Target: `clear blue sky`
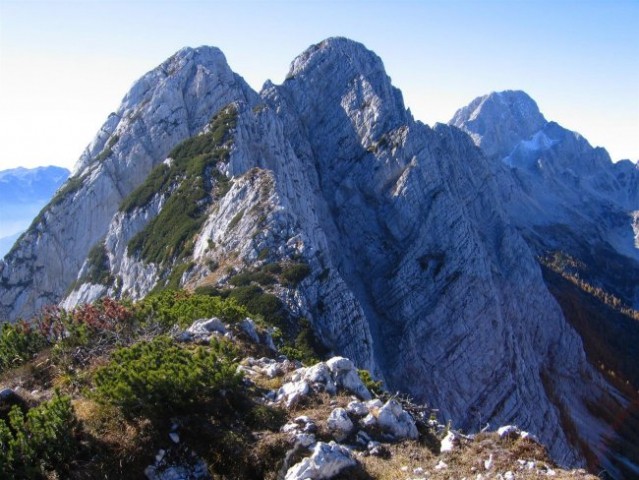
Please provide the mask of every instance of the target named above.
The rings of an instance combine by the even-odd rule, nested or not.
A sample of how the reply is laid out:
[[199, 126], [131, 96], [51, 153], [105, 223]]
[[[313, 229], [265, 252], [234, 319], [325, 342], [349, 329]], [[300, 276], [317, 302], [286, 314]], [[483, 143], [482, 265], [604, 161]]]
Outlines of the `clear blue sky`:
[[111, 111], [115, 111], [132, 82], [183, 46], [216, 45], [224, 51], [232, 68], [258, 90], [266, 79], [281, 83], [293, 58], [310, 45], [332, 35], [346, 36], [361, 42], [381, 56], [394, 84], [403, 91], [405, 101], [415, 117], [429, 124], [448, 121], [456, 110], [481, 94], [504, 89], [524, 89], [536, 100], [546, 117], [583, 134], [592, 144], [606, 147], [615, 161], [624, 157], [639, 161], [639, 1], [385, 1], [258, 1], [250, 2], [107, 0], [46, 1], [0, 0], [0, 168], [53, 164], [71, 167]]

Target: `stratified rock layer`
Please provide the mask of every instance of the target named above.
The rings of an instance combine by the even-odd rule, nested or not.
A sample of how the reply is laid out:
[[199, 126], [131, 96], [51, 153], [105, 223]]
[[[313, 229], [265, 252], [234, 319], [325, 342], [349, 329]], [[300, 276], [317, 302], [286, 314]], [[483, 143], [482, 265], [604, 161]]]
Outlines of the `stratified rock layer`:
[[[577, 441], [594, 442], [606, 428], [584, 406], [607, 391], [606, 385], [586, 361], [581, 341], [546, 288], [533, 251], [512, 224], [500, 193], [502, 183], [493, 164], [459, 128], [439, 124], [432, 128], [413, 120], [376, 55], [355, 42], [336, 37], [311, 47], [294, 61], [285, 82], [279, 86], [267, 83], [258, 97], [228, 67], [218, 49], [183, 50], [135, 84], [117, 114], [113, 114], [80, 160], [66, 196], [49, 206], [15, 252], [1, 265], [0, 314], [12, 319], [33, 314], [42, 304], [64, 300], [67, 306], [108, 294], [140, 298], [175, 271], [179, 285], [224, 284], [230, 272], [261, 261], [304, 259], [311, 273], [296, 287], [278, 292], [291, 312], [308, 317], [325, 345], [371, 371], [389, 386], [440, 407], [442, 414], [464, 429], [479, 429], [487, 422], [514, 423], [540, 437], [560, 464], [584, 463]], [[238, 113], [230, 134], [228, 155], [202, 175], [212, 191], [202, 204], [207, 213], [186, 254], [166, 249], [164, 262], [154, 263], [129, 248], [134, 237], [146, 229], [181, 185], [182, 178], [130, 210], [117, 207], [144, 180], [153, 166], [173, 162], [165, 157], [178, 142], [199, 132], [225, 107]], [[96, 285], [86, 281], [87, 253], [97, 245], [103, 250], [114, 284]], [[518, 125], [507, 129], [508, 142], [546, 124], [533, 102], [523, 102], [535, 125], [511, 112]], [[227, 178], [228, 190], [220, 189], [221, 175]], [[568, 440], [564, 426], [577, 436]]]

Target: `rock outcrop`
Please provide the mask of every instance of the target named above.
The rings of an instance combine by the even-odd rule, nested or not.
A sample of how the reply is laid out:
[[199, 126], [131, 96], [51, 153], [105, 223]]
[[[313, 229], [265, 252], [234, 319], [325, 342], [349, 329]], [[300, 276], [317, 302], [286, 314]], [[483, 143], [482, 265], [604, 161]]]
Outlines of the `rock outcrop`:
[[[229, 69], [221, 53], [214, 48], [184, 49], [136, 83], [77, 164], [75, 174], [0, 268], [0, 315], [10, 319], [32, 315], [43, 304], [64, 301], [69, 306], [107, 294], [140, 298], [157, 286], [226, 285], [231, 274], [253, 265], [303, 260], [310, 273], [298, 284], [277, 291], [291, 313], [307, 317], [326, 347], [372, 372], [389, 387], [440, 407], [442, 415], [466, 430], [480, 429], [485, 422], [515, 423], [539, 436], [559, 463], [571, 465], [585, 462], [578, 442], [597, 442], [606, 427], [585, 406], [610, 390], [586, 360], [582, 343], [547, 288], [533, 249], [512, 222], [512, 210], [502, 201], [505, 182], [494, 165], [459, 128], [439, 124], [431, 128], [413, 119], [386, 73], [380, 58], [356, 42], [336, 37], [312, 46], [294, 61], [283, 85], [267, 83], [259, 96]], [[496, 155], [536, 129], [551, 128], [528, 99], [509, 113], [506, 119], [515, 123], [496, 135], [488, 136], [480, 113], [492, 103], [487, 99], [469, 110], [488, 151]], [[279, 392], [288, 404], [309, 390], [314, 380], [328, 376], [341, 387], [354, 382], [353, 368], [342, 359], [310, 373]], [[399, 410], [390, 404], [382, 422], [404, 424]], [[569, 438], [562, 425], [576, 425], [574, 437]], [[400, 435], [414, 438], [414, 431], [406, 424]]]
[[[9, 319], [28, 318], [45, 305], [58, 303], [69, 291], [91, 249], [104, 239], [121, 202], [147, 177], [154, 166], [163, 161], [175, 144], [199, 132], [210, 120], [212, 115], [233, 100], [256, 98], [255, 94], [241, 78], [230, 70], [222, 53], [216, 47], [184, 48], [135, 83], [116, 112], [110, 115], [94, 139], [77, 162], [71, 177], [36, 219], [19, 243], [0, 265], [0, 317]], [[137, 274], [148, 273], [143, 269], [138, 269]]]

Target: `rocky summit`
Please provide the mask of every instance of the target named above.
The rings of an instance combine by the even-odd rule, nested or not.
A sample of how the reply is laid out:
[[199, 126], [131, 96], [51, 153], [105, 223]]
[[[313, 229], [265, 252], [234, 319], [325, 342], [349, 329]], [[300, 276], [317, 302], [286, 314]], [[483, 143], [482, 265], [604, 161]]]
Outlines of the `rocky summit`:
[[[559, 465], [605, 469], [614, 478], [638, 467], [630, 433], [620, 430], [617, 419], [631, 410], [639, 385], [632, 339], [637, 337], [637, 212], [639, 172], [631, 162], [612, 163], [604, 149], [592, 148], [583, 137], [545, 119], [532, 99], [522, 92], [492, 93], [459, 110], [449, 125], [428, 126], [412, 118], [378, 56], [360, 44], [344, 38], [331, 38], [311, 47], [294, 60], [282, 85], [267, 82], [258, 94], [229, 68], [222, 53], [213, 47], [185, 48], [135, 83], [116, 113], [112, 113], [78, 162], [72, 175], [0, 265], [0, 316], [10, 321], [33, 316], [48, 303], [70, 308], [104, 297], [139, 299], [165, 288], [224, 291], [229, 295], [266, 290], [291, 318], [306, 318], [325, 351], [347, 357], [390, 389], [438, 407], [440, 416], [465, 431], [476, 432], [488, 425], [515, 424], [539, 438]], [[345, 456], [339, 445], [318, 443], [310, 460], [285, 478], [313, 476], [320, 458]], [[337, 429], [348, 430], [342, 411], [331, 414]], [[302, 387], [294, 385], [281, 394], [288, 400]]]

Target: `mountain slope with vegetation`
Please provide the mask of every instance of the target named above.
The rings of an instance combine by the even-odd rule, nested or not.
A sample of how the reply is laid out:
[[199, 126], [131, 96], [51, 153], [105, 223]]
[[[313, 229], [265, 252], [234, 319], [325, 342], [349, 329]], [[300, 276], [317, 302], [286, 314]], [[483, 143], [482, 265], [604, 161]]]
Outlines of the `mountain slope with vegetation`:
[[[297, 479], [307, 478], [362, 479], [447, 478], [479, 474], [523, 478], [552, 475], [556, 478], [594, 478], [581, 471], [564, 471], [555, 467], [538, 441], [512, 427], [468, 437], [438, 422], [435, 410], [386, 393], [365, 371], [356, 372], [351, 362], [339, 357], [318, 364], [312, 332], [286, 333], [259, 315], [252, 321], [247, 307], [230, 297], [166, 290], [134, 303], [106, 299], [68, 311], [52, 307], [28, 324], [5, 325], [0, 336], [0, 385], [0, 464], [5, 479], [69, 478], [128, 478]], [[307, 369], [294, 357], [306, 359]]]

